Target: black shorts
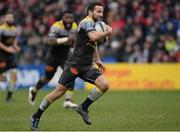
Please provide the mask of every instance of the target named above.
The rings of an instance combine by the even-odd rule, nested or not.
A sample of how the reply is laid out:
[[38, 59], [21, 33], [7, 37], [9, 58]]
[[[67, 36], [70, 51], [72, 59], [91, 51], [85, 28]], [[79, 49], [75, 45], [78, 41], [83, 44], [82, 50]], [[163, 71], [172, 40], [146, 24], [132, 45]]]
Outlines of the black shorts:
[[65, 67], [63, 72], [60, 78], [58, 83], [61, 84], [66, 87], [70, 87], [68, 86], [72, 84], [71, 83], [77, 78], [75, 77], [79, 77], [85, 81], [90, 82], [88, 83], [94, 84], [96, 79], [101, 75], [103, 74], [97, 69], [92, 67], [92, 65], [88, 66], [85, 66], [77, 64], [72, 64], [68, 63], [64, 65], [66, 66]]
[[[52, 79], [54, 75], [57, 70], [58, 66], [60, 66], [63, 70], [64, 68], [65, 62], [67, 58], [67, 55], [66, 55], [59, 57], [54, 57], [50, 54], [49, 53], [46, 57], [46, 61], [45, 72], [45, 78], [49, 79], [50, 80]], [[69, 88], [73, 89], [75, 84], [73, 81], [68, 87]]]
[[66, 56], [56, 57], [51, 56], [53, 55], [48, 54], [46, 57], [45, 64], [46, 62], [45, 71], [45, 77], [50, 80], [51, 80], [55, 73], [59, 65], [62, 69], [64, 69], [64, 65], [67, 58]]
[[65, 61], [67, 60], [67, 56], [56, 57], [50, 56], [49, 55], [47, 56], [45, 61], [46, 65], [49, 65], [55, 67], [62, 66], [60, 67], [64, 68]]
[[0, 58], [0, 73], [3, 73], [10, 69], [17, 68], [17, 64], [14, 57], [7, 57], [3, 58]]

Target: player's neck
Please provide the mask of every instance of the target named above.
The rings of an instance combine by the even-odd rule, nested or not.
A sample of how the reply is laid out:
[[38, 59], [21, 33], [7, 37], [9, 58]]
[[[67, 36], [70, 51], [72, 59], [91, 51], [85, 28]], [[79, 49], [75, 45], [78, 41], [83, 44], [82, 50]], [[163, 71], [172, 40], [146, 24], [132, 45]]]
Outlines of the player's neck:
[[15, 25], [11, 24], [10, 24], [6, 22], [4, 24], [10, 27]]
[[85, 17], [88, 19], [92, 19], [90, 20], [94, 21], [92, 17], [89, 15]]

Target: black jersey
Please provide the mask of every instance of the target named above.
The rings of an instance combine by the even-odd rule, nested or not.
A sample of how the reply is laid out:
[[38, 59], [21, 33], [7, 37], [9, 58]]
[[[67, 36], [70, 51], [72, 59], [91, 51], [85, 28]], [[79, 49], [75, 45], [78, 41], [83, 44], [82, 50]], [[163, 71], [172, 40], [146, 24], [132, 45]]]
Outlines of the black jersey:
[[[77, 28], [77, 25], [74, 21], [71, 28], [72, 29], [68, 30], [66, 29], [62, 20], [60, 21], [58, 21], [53, 24], [50, 29], [50, 31], [48, 35], [48, 37], [55, 38], [69, 37], [68, 36], [71, 31], [72, 32], [76, 32]], [[69, 51], [70, 46], [67, 44], [68, 45], [64, 44], [62, 45], [50, 45], [49, 50], [48, 48], [48, 52], [49, 56], [55, 57], [56, 58], [67, 56], [67, 55]]]
[[76, 63], [84, 65], [91, 65], [93, 60], [93, 56], [95, 49], [95, 43], [90, 41], [90, 40], [87, 34], [88, 32], [96, 30], [95, 29], [95, 23], [91, 18], [87, 17], [83, 19], [80, 23], [78, 27], [77, 36], [75, 47], [74, 51], [72, 55], [69, 59], [67, 63]]
[[[16, 26], [12, 25], [11, 26], [5, 23], [1, 25], [0, 26], [0, 41], [6, 46], [11, 46], [13, 45], [16, 38], [19, 34], [19, 31]], [[8, 56], [10, 56], [13, 55], [1, 49], [0, 50], [1, 57], [3, 55], [7, 57]]]

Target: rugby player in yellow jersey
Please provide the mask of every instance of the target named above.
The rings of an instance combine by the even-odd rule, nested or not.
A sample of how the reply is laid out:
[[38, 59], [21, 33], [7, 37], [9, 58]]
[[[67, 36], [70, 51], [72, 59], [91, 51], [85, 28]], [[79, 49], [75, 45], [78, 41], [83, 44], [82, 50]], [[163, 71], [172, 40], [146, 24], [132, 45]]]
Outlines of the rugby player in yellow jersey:
[[16, 89], [17, 75], [17, 71], [16, 69], [17, 65], [15, 59], [15, 54], [17, 54], [20, 50], [20, 46], [19, 48], [17, 38], [19, 34], [19, 30], [17, 28], [14, 24], [14, 15], [11, 13], [7, 13], [4, 17], [4, 22], [1, 26], [0, 24], [0, 80], [2, 81], [6, 80], [8, 84], [7, 90], [7, 94], [6, 101], [9, 102], [13, 101], [12, 98], [13, 91]]
[[[62, 20], [55, 22], [51, 27], [48, 35], [49, 39], [49, 48], [46, 55], [46, 59], [45, 76], [38, 80], [35, 86], [29, 88], [29, 101], [32, 106], [35, 102], [35, 99], [37, 94], [39, 90], [40, 89], [51, 80], [55, 73], [59, 65], [63, 70], [65, 62], [70, 53], [70, 48], [73, 46], [75, 38], [75, 34], [77, 29], [77, 25], [75, 21], [74, 23], [74, 17], [72, 12], [68, 10], [64, 12], [62, 16]], [[77, 106], [72, 100], [72, 91], [68, 91], [66, 94], [65, 100], [63, 106], [66, 108], [76, 107]], [[67, 86], [72, 89], [70, 90], [73, 90], [74, 84], [74, 82]]]

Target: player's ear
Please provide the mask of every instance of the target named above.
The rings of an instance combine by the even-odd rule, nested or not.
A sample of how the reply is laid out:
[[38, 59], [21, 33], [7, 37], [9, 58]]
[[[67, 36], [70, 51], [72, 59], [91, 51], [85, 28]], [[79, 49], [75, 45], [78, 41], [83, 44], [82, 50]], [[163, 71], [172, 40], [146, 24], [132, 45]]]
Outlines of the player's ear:
[[89, 9], [88, 13], [91, 17], [92, 15], [92, 11], [90, 10]]

